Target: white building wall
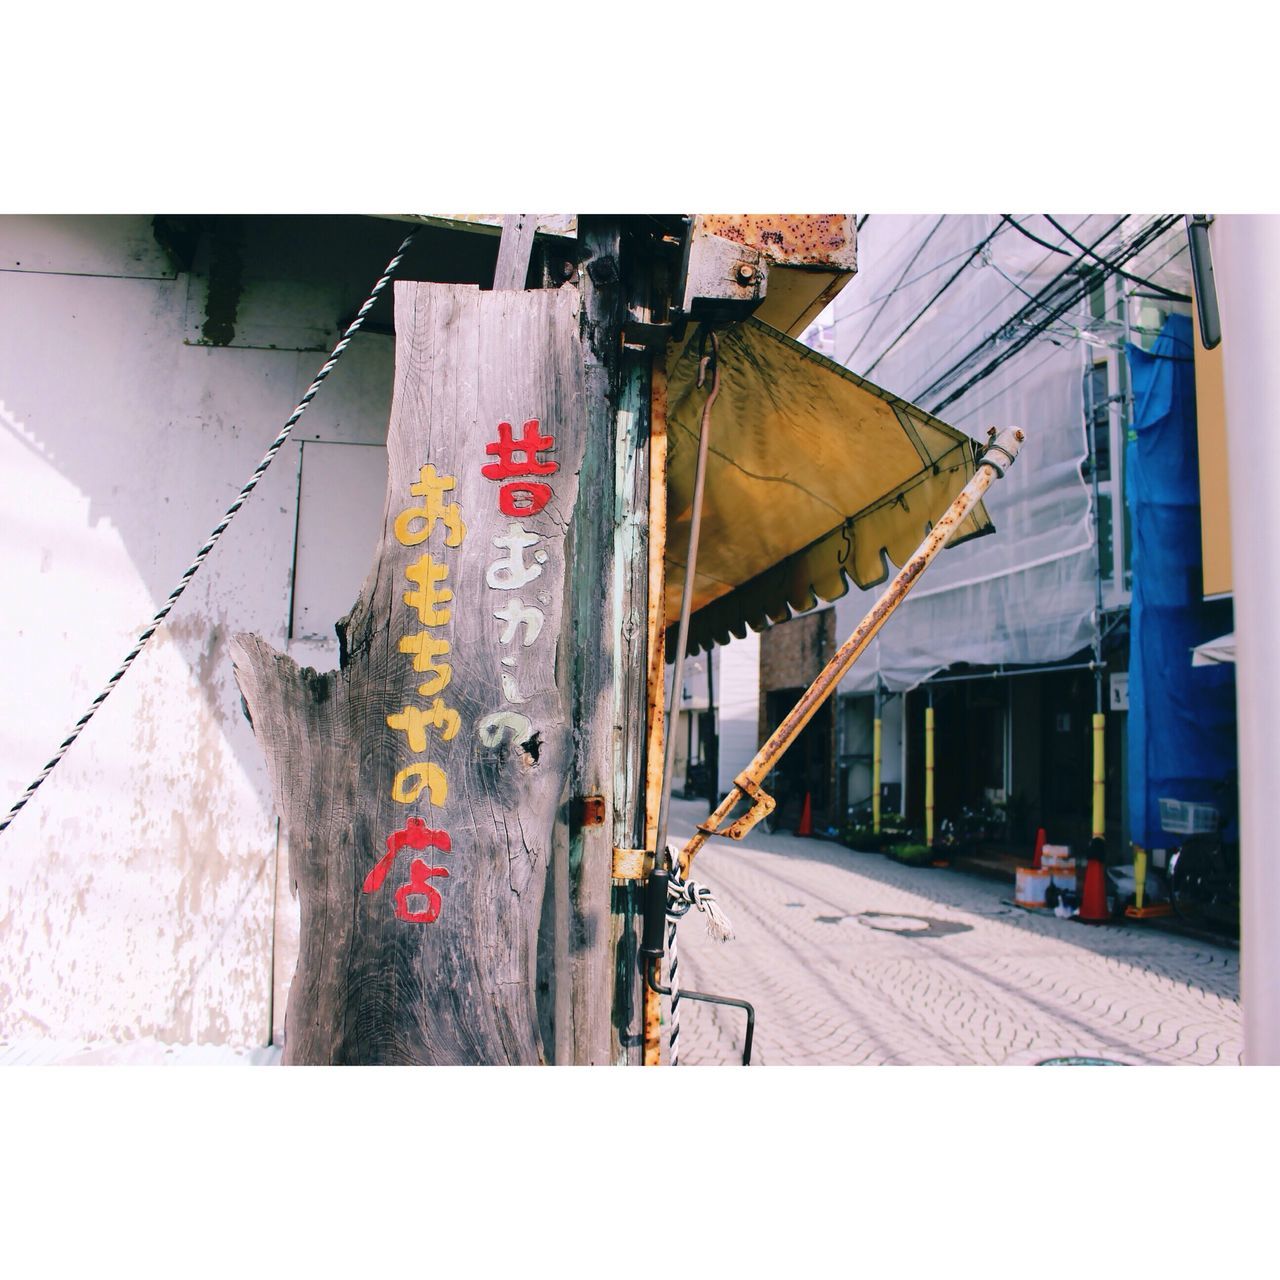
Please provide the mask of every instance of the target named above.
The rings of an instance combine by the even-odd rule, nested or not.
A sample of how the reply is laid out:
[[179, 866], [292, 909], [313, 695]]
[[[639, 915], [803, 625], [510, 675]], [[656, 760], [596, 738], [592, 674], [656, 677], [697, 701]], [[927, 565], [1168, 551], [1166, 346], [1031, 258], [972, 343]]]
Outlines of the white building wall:
[[742, 771], [758, 750], [759, 666], [760, 636], [749, 630], [745, 639], [734, 639], [718, 650], [717, 687], [719, 747], [718, 770], [718, 788], [721, 796], [732, 788], [735, 776]]
[[[272, 1020], [273, 948], [277, 972], [292, 972], [288, 922], [273, 946], [276, 895], [293, 913], [260, 751], [242, 714], [226, 645], [233, 632], [260, 631], [273, 646], [286, 648], [298, 509], [300, 447], [287, 445], [159, 632], [61, 764], [0, 839], [0, 1039], [130, 1040], [247, 1045], [267, 1043]], [[314, 351], [194, 346], [188, 295], [194, 284], [157, 247], [147, 218], [0, 218], [0, 519], [0, 805], [14, 802], [106, 681], [261, 457], [324, 358]], [[361, 335], [306, 414], [299, 436], [333, 445], [377, 445], [385, 436], [391, 384], [391, 337]], [[350, 583], [314, 570], [332, 622], [351, 603], [369, 558]], [[331, 332], [338, 318], [331, 307], [299, 319]], [[349, 514], [339, 507], [330, 517], [339, 537]]]
[[[842, 737], [840, 744], [843, 797], [845, 805], [855, 808], [868, 801], [872, 794], [874, 695], [870, 694], [838, 695]], [[903, 698], [893, 696], [882, 703], [882, 750], [881, 783], [899, 783], [903, 780], [904, 761], [903, 738]]]

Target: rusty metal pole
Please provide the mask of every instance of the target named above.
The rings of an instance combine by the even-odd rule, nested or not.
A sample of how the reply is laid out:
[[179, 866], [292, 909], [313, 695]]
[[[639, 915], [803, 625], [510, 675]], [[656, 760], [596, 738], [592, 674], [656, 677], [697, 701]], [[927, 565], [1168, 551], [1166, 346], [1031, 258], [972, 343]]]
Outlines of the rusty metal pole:
[[[651, 388], [648, 567], [649, 579], [648, 612], [648, 683], [649, 703], [646, 753], [645, 848], [655, 849], [662, 793], [664, 753], [664, 687], [665, 569], [667, 494], [667, 384], [665, 367], [661, 360], [653, 361]], [[654, 987], [662, 983], [661, 959], [654, 960], [654, 982], [644, 984], [643, 1061], [645, 1066], [661, 1065], [661, 997]]]
[[[887, 589], [744, 770], [735, 779], [735, 787], [684, 848], [680, 857], [680, 874], [687, 876], [693, 857], [712, 834], [740, 840], [762, 818], [772, 811], [776, 802], [761, 787], [766, 776], [839, 683], [994, 480], [1017, 458], [1025, 436], [1020, 428], [1008, 428], [998, 433], [993, 427], [990, 441], [972, 478], [894, 578]], [[720, 827], [744, 798], [752, 802], [749, 810], [726, 828]]]

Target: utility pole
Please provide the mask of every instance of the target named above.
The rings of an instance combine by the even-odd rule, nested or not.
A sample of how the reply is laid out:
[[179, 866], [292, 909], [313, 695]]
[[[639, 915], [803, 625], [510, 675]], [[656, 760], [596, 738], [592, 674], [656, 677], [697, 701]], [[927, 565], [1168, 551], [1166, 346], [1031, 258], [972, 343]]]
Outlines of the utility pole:
[[574, 759], [572, 774], [568, 858], [571, 1034], [556, 1037], [564, 1049], [560, 1062], [639, 1064], [643, 1049], [643, 1016], [637, 959], [640, 902], [638, 878], [613, 877], [613, 849], [644, 849], [644, 795], [648, 654], [648, 592], [649, 442], [652, 357], [642, 345], [624, 346], [624, 328], [638, 287], [647, 274], [643, 239], [626, 235], [623, 218], [583, 217], [580, 221], [588, 430], [572, 544]]

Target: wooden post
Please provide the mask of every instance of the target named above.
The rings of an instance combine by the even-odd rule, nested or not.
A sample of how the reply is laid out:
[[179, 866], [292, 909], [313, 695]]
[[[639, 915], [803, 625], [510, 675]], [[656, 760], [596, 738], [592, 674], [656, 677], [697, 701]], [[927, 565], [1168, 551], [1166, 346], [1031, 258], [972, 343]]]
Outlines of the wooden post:
[[584, 216], [579, 223], [579, 244], [583, 261], [584, 357], [588, 428], [580, 478], [583, 496], [572, 533], [573, 687], [574, 747], [572, 795], [603, 797], [607, 821], [594, 827], [573, 819], [568, 850], [570, 1020], [569, 1050], [575, 1063], [640, 1064], [644, 1045], [638, 968], [639, 884], [612, 880], [612, 849], [644, 847], [643, 793], [647, 684], [647, 569], [645, 545], [648, 505], [649, 356], [622, 348], [628, 264], [620, 219]]
[[383, 534], [368, 578], [351, 613], [339, 625], [341, 669], [322, 675], [298, 666], [254, 636], [237, 637], [236, 673], [289, 835], [290, 867], [302, 903], [301, 950], [287, 1010], [284, 1060], [289, 1063], [525, 1064], [546, 1061], [535, 997], [537, 941], [555, 827], [574, 759], [569, 678], [574, 666], [565, 539], [575, 507], [587, 429], [579, 294], [571, 289], [492, 294], [463, 285], [396, 284], [396, 372], [388, 445], [389, 475]]

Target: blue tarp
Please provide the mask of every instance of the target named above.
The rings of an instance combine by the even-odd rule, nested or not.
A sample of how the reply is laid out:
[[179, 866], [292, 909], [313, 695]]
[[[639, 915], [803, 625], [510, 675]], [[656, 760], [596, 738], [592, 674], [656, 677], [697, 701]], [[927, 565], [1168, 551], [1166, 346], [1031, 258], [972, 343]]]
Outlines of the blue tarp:
[[1134, 394], [1134, 421], [1125, 452], [1125, 489], [1132, 529], [1129, 700], [1129, 800], [1131, 841], [1145, 848], [1173, 846], [1183, 838], [1161, 828], [1158, 800], [1163, 797], [1211, 804], [1233, 817], [1234, 791], [1224, 794], [1222, 784], [1233, 774], [1236, 762], [1234, 666], [1192, 667], [1192, 647], [1231, 629], [1221, 606], [1206, 605], [1202, 596], [1199, 485], [1191, 319], [1175, 315], [1167, 321], [1150, 353], [1132, 344], [1127, 348]]

